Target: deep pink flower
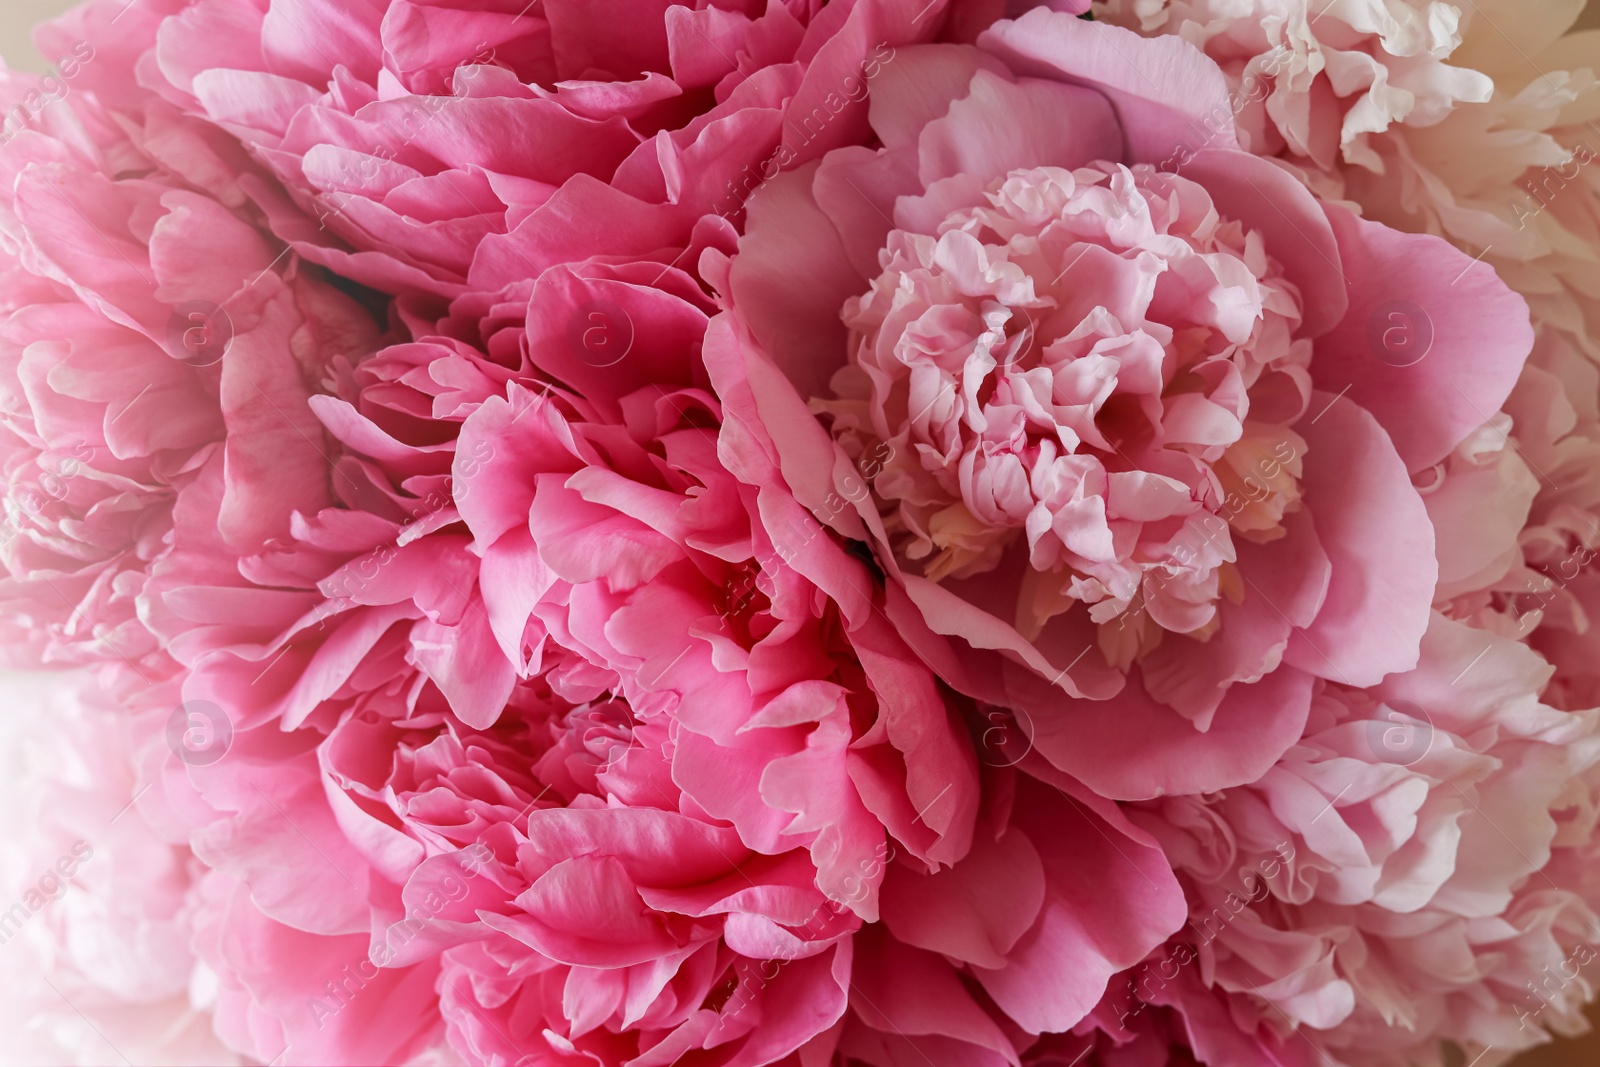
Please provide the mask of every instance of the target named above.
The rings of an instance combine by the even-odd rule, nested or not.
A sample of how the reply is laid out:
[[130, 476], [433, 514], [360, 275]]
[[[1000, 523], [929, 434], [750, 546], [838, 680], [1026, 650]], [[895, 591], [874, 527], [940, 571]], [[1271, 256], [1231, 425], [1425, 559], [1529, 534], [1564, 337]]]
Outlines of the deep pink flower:
[[[866, 136], [865, 86], [901, 42], [930, 38], [942, 24], [946, 3], [888, 0], [819, 4], [804, 0], [668, 3], [657, 0], [541, 0], [465, 7], [421, 0], [369, 0], [333, 5], [297, 0], [163, 0], [132, 12], [116, 0], [80, 6], [44, 32], [47, 52], [86, 39], [105, 54], [85, 84], [112, 89], [127, 108], [165, 102], [234, 134], [283, 185], [305, 214], [288, 209], [278, 193], [256, 184], [247, 191], [271, 209], [278, 233], [306, 257], [376, 289], [451, 297], [526, 280], [553, 263], [600, 253], [673, 261], [692, 242], [700, 219], [735, 218], [765, 176]], [[135, 79], [148, 91], [127, 93]]]
[[[594, 262], [547, 271], [528, 300], [468, 315], [463, 300], [446, 326], [504, 355], [509, 332], [521, 337], [512, 369], [467, 342], [412, 324], [418, 338], [332, 372], [332, 393], [308, 401], [330, 435], [334, 506], [291, 518], [291, 532], [230, 570], [201, 568], [221, 498], [213, 481], [188, 494], [173, 553], [150, 587], [152, 621], [187, 668], [184, 697], [224, 708], [239, 732], [227, 760], [163, 774], [202, 859], [215, 869], [206, 953], [224, 979], [224, 1034], [233, 1046], [263, 1059], [388, 1058], [435, 1040], [425, 1021], [440, 1011], [461, 1054], [499, 1062], [492, 988], [526, 988], [544, 1013], [503, 1023], [524, 1056], [547, 1044], [697, 1042], [768, 1063], [832, 1027], [847, 1004], [851, 933], [878, 915], [879, 888], [892, 855], [930, 872], [952, 865], [968, 851], [978, 804], [975, 760], [957, 709], [870, 601], [871, 572], [813, 524], [824, 585], [773, 553], [760, 519], [764, 495], [727, 472], [717, 457], [718, 408], [696, 359], [711, 305], [685, 274], [656, 265]], [[574, 310], [602, 301], [625, 317], [635, 343], [608, 367], [567, 335]], [[416, 1025], [398, 1028], [375, 995], [334, 996], [341, 983], [391, 985], [402, 1000], [438, 985]], [[781, 983], [761, 979], [762, 960], [793, 960]], [[469, 889], [430, 897], [445, 876]], [[325, 973], [347, 955], [356, 978]], [[1166, 934], [1144, 934], [1137, 955]]]
[[[1415, 666], [1439, 571], [1433, 528], [1410, 473], [1427, 471], [1502, 404], [1531, 343], [1525, 307], [1492, 273], [1434, 238], [1397, 233], [1317, 201], [1284, 171], [1235, 148], [1223, 81], [1216, 67], [1188, 46], [1040, 10], [987, 29], [972, 47], [904, 47], [871, 86], [871, 117], [884, 147], [839, 149], [810, 170], [773, 181], [752, 201], [749, 231], [718, 280], [730, 311], [712, 327], [706, 358], [730, 412], [723, 445], [738, 458], [770, 452], [794, 497], [844, 536], [867, 542], [890, 577], [889, 610], [946, 680], [990, 704], [1018, 709], [1046, 757], [1104, 795], [1126, 798], [1211, 790], [1256, 779], [1300, 736], [1317, 677], [1361, 687]], [[1200, 121], [1222, 124], [1211, 149], [1186, 151], [1186, 130]]]

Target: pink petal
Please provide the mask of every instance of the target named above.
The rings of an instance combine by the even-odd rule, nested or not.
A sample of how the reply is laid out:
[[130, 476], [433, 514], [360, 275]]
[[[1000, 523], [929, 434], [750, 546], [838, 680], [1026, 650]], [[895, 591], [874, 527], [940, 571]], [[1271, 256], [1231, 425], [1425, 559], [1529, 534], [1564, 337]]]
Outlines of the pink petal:
[[[1325, 211], [1337, 237], [1344, 272], [1349, 284], [1350, 308], [1339, 327], [1318, 341], [1311, 371], [1319, 389], [1344, 395], [1370, 412], [1390, 438], [1409, 471], [1420, 471], [1443, 459], [1469, 432], [1487, 422], [1508, 397], [1534, 341], [1526, 305], [1485, 262], [1477, 262], [1436, 236], [1403, 233], [1355, 216], [1342, 207], [1328, 206]], [[1420, 345], [1431, 335], [1431, 345], [1417, 357], [1404, 347]]]
[[1427, 628], [1438, 570], [1432, 523], [1389, 436], [1371, 414], [1349, 401], [1314, 393], [1311, 408], [1321, 413], [1295, 427], [1308, 443], [1302, 485], [1304, 503], [1316, 521], [1317, 535], [1332, 565], [1328, 596], [1315, 621], [1293, 635], [1284, 661], [1316, 675], [1350, 686], [1372, 686], [1389, 673], [1412, 669], [1418, 662], [1420, 641]]

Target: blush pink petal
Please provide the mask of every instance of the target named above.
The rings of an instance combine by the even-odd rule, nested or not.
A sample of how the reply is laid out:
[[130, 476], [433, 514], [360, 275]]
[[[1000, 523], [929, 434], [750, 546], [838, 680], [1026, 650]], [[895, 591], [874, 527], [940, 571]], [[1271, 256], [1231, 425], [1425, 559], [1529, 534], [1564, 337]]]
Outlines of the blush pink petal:
[[[222, 1007], [251, 1015], [250, 1035], [229, 1035], [230, 1039], [259, 1058], [299, 1065], [366, 1060], [388, 1062], [426, 1046], [431, 1023], [427, 1010], [434, 998], [432, 967], [387, 972], [368, 961], [368, 938], [362, 935], [320, 939], [274, 921], [255, 909], [245, 885], [218, 875], [209, 876], [217, 885], [208, 891], [221, 897], [211, 906], [221, 909], [214, 943], [201, 951], [223, 980]], [[328, 991], [339, 991], [344, 1001]]]
[[[1339, 240], [1341, 261], [1350, 283], [1350, 309], [1341, 326], [1319, 340], [1312, 370], [1319, 389], [1335, 394], [1348, 387], [1347, 397], [1372, 412], [1411, 471], [1419, 471], [1443, 459], [1469, 432], [1488, 421], [1508, 397], [1534, 339], [1522, 298], [1506, 287], [1489, 265], [1475, 262], [1437, 237], [1403, 234], [1330, 205], [1326, 214]], [[1420, 344], [1425, 331], [1432, 344], [1415, 363], [1399, 367], [1385, 361], [1384, 338], [1391, 329], [1403, 330]]]
[[[923, 126], [918, 141], [918, 178], [924, 187], [957, 176], [984, 184], [1020, 167], [1055, 166], [1070, 169], [1098, 160], [1122, 156], [1122, 138], [1107, 97], [1095, 91], [1051, 81], [1002, 77], [980, 67], [971, 77], [967, 93], [951, 102], [946, 113]], [[1016, 122], [997, 126], [990, 121], [990, 113], [999, 110], [1013, 116]]]
[[1131, 685], [1112, 701], [1074, 701], [1048, 715], [1034, 709], [1020, 729], [1047, 760], [1104, 796], [1119, 799], [1143, 799], [1170, 793], [1200, 793], [1249, 782], [1262, 775], [1301, 734], [1310, 707], [1314, 676], [1291, 667], [1277, 668], [1255, 683], [1230, 685], [1205, 732], [1171, 720], [1171, 712]]
[[1422, 635], [1426, 630], [1438, 571], [1432, 526], [1390, 438], [1380, 428], [1374, 416], [1346, 400], [1321, 394], [1313, 396], [1313, 408], [1323, 413], [1302, 431], [1308, 443], [1305, 472], [1306, 501], [1317, 521], [1317, 535], [1333, 567], [1327, 597], [1314, 622], [1292, 635], [1285, 660], [1305, 671], [1348, 685], [1373, 685], [1385, 675], [1415, 667]]
[[345, 839], [322, 795], [315, 759], [302, 740], [272, 735], [273, 731], [256, 731], [237, 739], [241, 754], [253, 748], [259, 769], [248, 775], [231, 774], [215, 765], [194, 771], [208, 802], [223, 816], [192, 835], [194, 849], [214, 868], [251, 885], [252, 904], [271, 922], [314, 934], [339, 935], [366, 931], [366, 869]]
[[1267, 611], [1259, 604], [1222, 602], [1217, 610], [1223, 627], [1204, 644], [1183, 635], [1170, 635], [1140, 663], [1146, 692], [1191, 719], [1197, 729], [1206, 730], [1233, 684], [1254, 682], [1279, 667], [1296, 632], [1316, 619], [1326, 603], [1332, 567], [1309, 517], [1303, 514], [1285, 519], [1286, 536], [1263, 545], [1245, 543], [1238, 547], [1239, 564], [1250, 596], [1266, 602]]
[[1236, 218], [1249, 218], [1267, 238], [1301, 296], [1306, 334], [1315, 337], [1325, 334], [1349, 315], [1352, 297], [1345, 279], [1340, 243], [1326, 213], [1313, 195], [1285, 169], [1259, 157], [1207, 148], [1196, 152], [1184, 169], [1204, 183], [1219, 211]]
[[1237, 149], [1228, 88], [1220, 70], [1188, 42], [1169, 36], [1144, 41], [1118, 26], [1061, 17], [1043, 7], [989, 28], [978, 40], [978, 48], [1000, 58], [1017, 74], [1091, 85], [1109, 100], [1123, 129], [1124, 153], [1133, 162], [1160, 164], [1178, 155], [1183, 148], [1192, 153], [1203, 148]]
[[413, 627], [411, 640], [417, 665], [436, 683], [464, 723], [480, 728], [490, 726], [500, 714], [515, 684], [515, 671], [496, 645], [487, 615], [474, 605], [458, 626], [448, 626], [429, 620], [421, 620]]

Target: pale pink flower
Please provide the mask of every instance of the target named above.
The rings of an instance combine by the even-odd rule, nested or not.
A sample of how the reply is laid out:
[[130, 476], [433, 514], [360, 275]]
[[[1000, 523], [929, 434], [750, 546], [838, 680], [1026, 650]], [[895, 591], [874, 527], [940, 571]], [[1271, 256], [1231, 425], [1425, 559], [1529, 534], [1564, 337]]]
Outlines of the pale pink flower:
[[[168, 167], [163, 152], [196, 124], [169, 116], [124, 128], [86, 96], [74, 96], [46, 110], [39, 129], [24, 128], [0, 147], [0, 243], [7, 282], [0, 331], [0, 446], [7, 487], [0, 598], [6, 605], [6, 653], [29, 663], [109, 663], [130, 685], [160, 680], [175, 668], [139, 607], [149, 577], [171, 550], [173, 515], [182, 494], [196, 482], [215, 479], [222, 494], [209, 565], [225, 568], [288, 532], [291, 511], [315, 509], [328, 499], [325, 445], [305, 400], [335, 357], [357, 358], [371, 349], [379, 332], [368, 313], [254, 225]], [[19, 95], [30, 83], [10, 80], [6, 95]], [[184, 158], [201, 161], [199, 147]]]
[[[1594, 473], [1600, 448], [1594, 365], [1600, 358], [1593, 295], [1600, 284], [1591, 251], [1600, 228], [1600, 182], [1592, 165], [1600, 145], [1596, 90], [1600, 35], [1567, 32], [1580, 5], [1491, 2], [1455, 5], [1429, 0], [1237, 5], [1206, 0], [1110, 0], [1097, 15], [1148, 33], [1175, 33], [1203, 48], [1229, 77], [1229, 103], [1247, 149], [1285, 161], [1323, 196], [1350, 201], [1366, 216], [1403, 229], [1439, 234], [1486, 263], [1528, 301], [1539, 338], [1496, 434], [1518, 456], [1497, 462], [1504, 477], [1522, 463], [1537, 480], [1538, 496], [1529, 502], [1519, 557], [1461, 581], [1441, 581], [1439, 607], [1493, 631], [1530, 640], [1558, 665], [1552, 700], [1572, 708], [1600, 701], [1586, 644], [1590, 617], [1600, 605], [1585, 567], [1600, 539], [1600, 498]], [[1522, 510], [1521, 492], [1503, 478], [1497, 490], [1482, 473], [1450, 488], [1458, 513], [1497, 514], [1496, 526]], [[1436, 527], [1442, 539], [1462, 542], [1439, 555], [1487, 559], [1503, 533], [1453, 521]], [[1189, 146], [1204, 144], [1211, 132], [1195, 127]], [[1486, 406], [1485, 425], [1498, 416]]]
[[[1440, 568], [1429, 511], [1412, 480], [1442, 461], [1506, 399], [1531, 341], [1524, 304], [1487, 270], [1435, 238], [1404, 235], [1319, 202], [1284, 170], [1235, 148], [1221, 71], [1190, 46], [1039, 10], [987, 30], [973, 47], [904, 48], [873, 86], [872, 119], [885, 147], [836, 151], [813, 171], [777, 179], [753, 201], [750, 227], [729, 267], [709, 266], [731, 310], [714, 325], [706, 354], [718, 389], [737, 417], [724, 423], [724, 447], [741, 458], [768, 448], [795, 497], [844, 536], [867, 541], [890, 576], [890, 612], [946, 680], [988, 703], [1021, 710], [1048, 760], [1108, 797], [1208, 791], [1257, 779], [1300, 735], [1317, 677], [1359, 688], [1415, 666]], [[1163, 172], [1190, 124], [1222, 108], [1217, 142]], [[1399, 313], [1413, 347], [1386, 332]], [[811, 281], [788, 284], [799, 264]]]
[[[1359, 167], [1394, 182], [1391, 146], [1403, 140], [1404, 131], [1435, 126], [1461, 105], [1489, 101], [1496, 83], [1471, 65], [1447, 62], [1461, 41], [1462, 24], [1475, 16], [1444, 0], [1253, 0], [1244, 4], [1207, 0], [1101, 0], [1095, 17], [1148, 34], [1177, 34], [1218, 62], [1230, 84], [1228, 111], [1234, 115], [1241, 145], [1253, 154], [1288, 158], [1304, 168], [1314, 189], [1331, 198], [1340, 198], [1342, 174]], [[1193, 128], [1191, 148], [1200, 147], [1211, 126]]]
[[[1236, 1004], [1234, 1018], [1252, 1018], [1264, 1045], [1308, 1043], [1341, 1064], [1443, 1064], [1440, 1039], [1453, 1040], [1472, 1056], [1492, 1047], [1500, 1055], [1584, 1029], [1581, 1009], [1593, 991], [1577, 973], [1595, 954], [1600, 925], [1588, 887], [1567, 879], [1568, 859], [1592, 863], [1593, 803], [1585, 781], [1600, 758], [1596, 712], [1563, 712], [1537, 702], [1552, 669], [1526, 648], [1434, 615], [1419, 667], [1362, 692], [1331, 685], [1316, 701], [1305, 737], [1257, 782], [1210, 797], [1177, 797], [1147, 803], [1129, 817], [1161, 840], [1190, 897], [1190, 922], [1176, 939], [1112, 988], [1118, 1030], [1164, 1003], [1181, 1010], [1199, 981]], [[1229, 1063], [1274, 1062], [1264, 1055]], [[1189, 972], [1169, 991], [1177, 970]]]
[[135, 754], [165, 725], [161, 717], [134, 717], [95, 694], [93, 681], [79, 674], [7, 675], [0, 679], [4, 705], [3, 803], [15, 822], [0, 853], [0, 982], [8, 1057], [20, 1062], [94, 1064], [123, 1061], [203, 1066], [239, 1062], [211, 1031], [210, 973], [190, 949], [196, 903], [194, 889], [203, 869], [184, 844], [160, 837], [132, 804], [140, 786]]

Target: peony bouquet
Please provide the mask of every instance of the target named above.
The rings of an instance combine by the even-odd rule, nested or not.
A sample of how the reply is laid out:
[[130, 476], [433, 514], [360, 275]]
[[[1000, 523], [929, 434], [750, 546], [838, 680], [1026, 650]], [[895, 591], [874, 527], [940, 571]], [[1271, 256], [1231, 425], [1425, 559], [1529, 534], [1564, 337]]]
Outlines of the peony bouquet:
[[3, 790], [16, 822], [0, 861], [0, 983], [14, 1062], [549, 1067], [1488, 1067], [1583, 1028], [1600, 934], [1600, 248], [1600, 33], [1572, 32], [1574, 0], [306, 0], [89, 0], [36, 32], [46, 74], [0, 71], [0, 638], [7, 666]]

